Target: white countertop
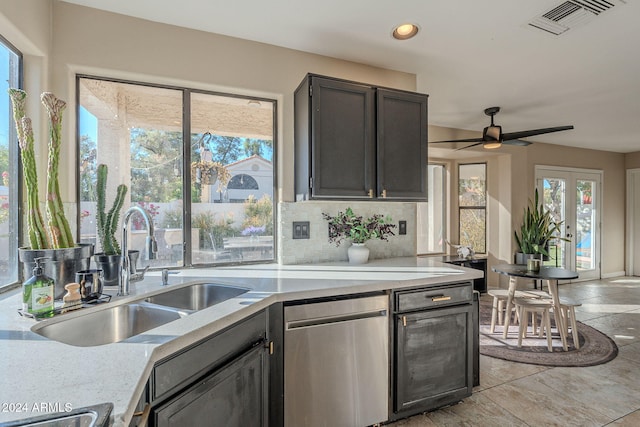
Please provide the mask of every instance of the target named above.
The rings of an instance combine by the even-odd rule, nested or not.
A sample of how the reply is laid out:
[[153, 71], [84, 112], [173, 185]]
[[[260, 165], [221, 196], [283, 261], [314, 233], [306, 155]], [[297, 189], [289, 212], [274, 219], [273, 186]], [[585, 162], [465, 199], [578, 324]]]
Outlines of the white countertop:
[[[482, 271], [442, 263], [433, 258], [408, 257], [377, 260], [357, 266], [342, 262], [302, 265], [261, 264], [201, 269], [185, 269], [169, 276], [169, 287], [199, 280], [237, 285], [249, 288], [249, 292], [183, 318], [145, 332], [145, 342], [124, 342], [92, 347], [76, 347], [50, 340], [30, 331], [37, 322], [18, 316], [17, 309], [21, 307], [21, 290], [0, 295], [0, 422], [14, 420], [108, 402], [112, 402], [115, 425], [127, 425], [155, 362], [234, 323], [277, 302], [367, 292], [441, 283], [482, 277]], [[143, 295], [165, 291], [167, 287], [160, 286], [160, 272], [148, 272], [144, 281], [132, 283], [130, 296], [111, 300], [116, 303], [137, 300]], [[95, 307], [78, 310], [46, 321], [56, 321], [64, 317], [83, 315], [91, 310], [104, 309], [106, 303]], [[105, 292], [115, 296], [117, 289], [107, 288]]]

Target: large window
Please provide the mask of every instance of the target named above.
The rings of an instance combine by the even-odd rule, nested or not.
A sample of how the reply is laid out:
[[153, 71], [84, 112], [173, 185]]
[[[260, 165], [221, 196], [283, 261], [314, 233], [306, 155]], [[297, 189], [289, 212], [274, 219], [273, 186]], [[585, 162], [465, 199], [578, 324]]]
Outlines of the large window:
[[459, 203], [459, 241], [461, 245], [471, 246], [476, 253], [486, 253], [486, 206], [487, 202], [486, 183], [486, 163], [478, 163], [476, 164], [459, 164], [459, 171], [458, 191]]
[[[95, 191], [96, 169], [99, 164], [106, 164], [109, 169], [107, 184], [107, 209], [111, 206], [118, 184], [126, 184], [128, 189], [123, 210], [136, 204], [147, 210], [153, 218], [158, 249], [157, 260], [140, 260], [141, 266], [164, 267], [274, 260], [274, 179], [275, 101], [223, 94], [100, 79], [89, 77], [78, 77], [79, 109], [78, 115], [79, 131], [80, 229], [82, 241], [96, 243], [96, 252], [101, 252], [100, 243], [96, 238], [96, 202]], [[146, 234], [145, 222], [138, 216], [133, 214], [129, 228], [130, 249], [143, 249]]]
[[21, 54], [0, 36], [0, 173], [2, 177], [0, 184], [0, 287], [13, 283], [18, 282], [18, 243], [20, 234], [18, 230], [19, 216], [19, 181], [20, 177], [18, 171], [18, 145], [15, 127], [12, 117], [10, 100], [7, 91], [9, 87], [22, 88], [22, 61]]

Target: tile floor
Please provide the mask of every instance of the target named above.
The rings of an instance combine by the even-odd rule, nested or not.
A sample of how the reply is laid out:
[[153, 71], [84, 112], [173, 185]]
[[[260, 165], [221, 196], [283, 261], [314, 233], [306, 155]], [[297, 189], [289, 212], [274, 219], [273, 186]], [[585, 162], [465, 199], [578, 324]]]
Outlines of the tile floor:
[[615, 341], [619, 348], [619, 355], [608, 363], [592, 367], [553, 368], [510, 362], [483, 356], [480, 360], [480, 386], [474, 388], [473, 395], [460, 403], [432, 412], [415, 416], [389, 425], [395, 427], [450, 426], [631, 426], [640, 426], [640, 277], [621, 277], [610, 279], [559, 285], [560, 295], [579, 301], [583, 305], [576, 310], [577, 319], [605, 333]]

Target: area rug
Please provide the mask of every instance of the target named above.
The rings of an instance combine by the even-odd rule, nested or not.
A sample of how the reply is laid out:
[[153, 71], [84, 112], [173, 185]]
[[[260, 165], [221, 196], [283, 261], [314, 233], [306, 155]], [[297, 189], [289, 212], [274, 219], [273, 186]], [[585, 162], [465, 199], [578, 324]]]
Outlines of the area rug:
[[552, 319], [552, 334], [553, 352], [548, 351], [546, 338], [538, 338], [537, 334], [533, 336], [530, 325], [527, 338], [523, 339], [521, 349], [517, 345], [517, 336], [518, 326], [511, 324], [507, 339], [503, 338], [503, 327], [496, 324], [495, 333], [490, 333], [491, 311], [491, 297], [483, 296], [480, 301], [480, 353], [487, 356], [516, 362], [547, 366], [577, 367], [592, 366], [605, 363], [614, 359], [618, 353], [618, 348], [614, 341], [599, 331], [581, 322], [577, 322], [577, 327], [581, 349], [576, 349], [570, 333], [567, 339], [568, 351], [563, 351], [562, 344]]

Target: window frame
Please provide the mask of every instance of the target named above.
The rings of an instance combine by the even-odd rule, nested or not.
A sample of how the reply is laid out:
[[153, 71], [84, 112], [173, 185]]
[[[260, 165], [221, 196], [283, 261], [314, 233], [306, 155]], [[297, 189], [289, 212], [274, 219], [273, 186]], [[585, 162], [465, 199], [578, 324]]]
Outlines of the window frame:
[[[191, 144], [186, 142], [191, 140], [191, 94], [200, 94], [252, 100], [271, 103], [273, 107], [272, 127], [273, 131], [272, 165], [272, 200], [273, 230], [274, 235], [273, 244], [273, 258], [266, 260], [217, 262], [193, 264], [191, 232], [186, 231], [191, 229], [191, 203], [183, 203], [183, 261], [181, 266], [174, 266], [170, 268], [202, 268], [236, 264], [249, 264], [272, 263], [278, 259], [278, 241], [277, 234], [278, 228], [277, 205], [277, 173], [278, 109], [278, 101], [274, 98], [206, 90], [196, 88], [106, 77], [84, 74], [76, 74], [75, 78], [76, 100], [76, 160], [80, 160], [80, 143], [82, 135], [80, 133], [80, 79], [90, 79], [122, 84], [138, 85], [153, 88], [182, 91], [182, 115], [183, 161], [182, 165], [183, 177], [183, 189], [182, 196], [184, 201], [192, 200], [191, 181], [190, 174], [185, 172], [191, 169]], [[76, 174], [77, 226], [77, 238], [80, 239], [80, 182], [81, 176], [78, 162], [74, 165]], [[154, 267], [150, 269], [159, 269], [168, 267]]]
[[[472, 163], [458, 163], [458, 170], [457, 196], [458, 212], [458, 240], [459, 244], [463, 244], [461, 239], [462, 235], [461, 231], [462, 227], [461, 220], [463, 210], [475, 210], [484, 212], [484, 234], [483, 238], [484, 248], [484, 252], [474, 248], [475, 253], [480, 254], [488, 254], [487, 241], [487, 205], [488, 187], [487, 166], [487, 162], [474, 162]], [[482, 165], [484, 169], [484, 205], [480, 206], [475, 205], [471, 206], [464, 206], [460, 204], [460, 194], [461, 168], [464, 166], [478, 166]]]
[[[433, 241], [434, 236], [430, 236], [428, 232], [425, 233], [431, 241], [423, 248], [417, 253], [420, 255], [445, 255], [447, 250], [445, 239], [447, 238], [449, 227], [448, 228], [450, 219], [448, 218], [449, 206], [449, 196], [447, 192], [450, 177], [449, 172], [450, 165], [448, 163], [440, 161], [428, 161], [427, 168], [427, 177], [428, 181], [427, 186], [428, 196], [428, 200], [425, 204], [434, 204], [434, 194], [428, 192], [433, 188], [432, 183], [432, 175], [429, 169], [431, 167], [436, 167], [441, 168], [442, 178], [441, 188], [439, 188], [442, 197], [439, 201], [441, 204], [441, 216], [442, 228], [441, 233], [442, 245], [441, 243], [442, 250], [438, 251], [429, 251], [428, 247]], [[431, 223], [431, 216], [427, 218]], [[419, 237], [423, 236], [425, 234], [420, 234]]]
[[[8, 264], [14, 268], [16, 272], [15, 276], [16, 280], [8, 283], [0, 283], [0, 293], [13, 289], [18, 286], [23, 279], [23, 275], [18, 256], [18, 248], [22, 245], [23, 227], [23, 220], [22, 222], [23, 210], [22, 185], [23, 179], [17, 134], [10, 106], [8, 110], [9, 115], [8, 128], [8, 153], [9, 165], [15, 165], [15, 169], [10, 172], [10, 178], [16, 185], [8, 185], [9, 195], [9, 200], [17, 202], [9, 204], [9, 230], [16, 230], [14, 237], [9, 239], [9, 255]], [[15, 71], [15, 78], [11, 80], [11, 61], [9, 64], [9, 87], [24, 88], [24, 60], [22, 52], [16, 48], [13, 44], [0, 34], [0, 45], [16, 56]]]

